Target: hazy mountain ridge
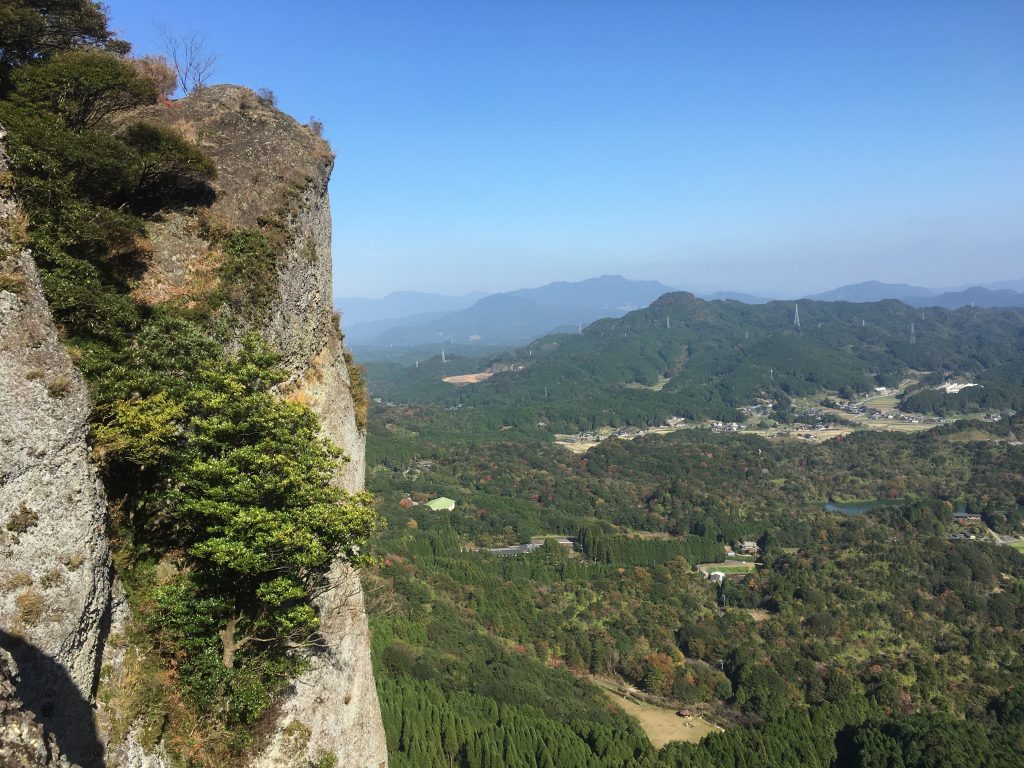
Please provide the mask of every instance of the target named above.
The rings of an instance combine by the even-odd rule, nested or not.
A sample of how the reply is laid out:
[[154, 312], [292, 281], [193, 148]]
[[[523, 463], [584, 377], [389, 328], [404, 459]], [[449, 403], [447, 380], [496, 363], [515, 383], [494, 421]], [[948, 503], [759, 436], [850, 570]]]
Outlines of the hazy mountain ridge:
[[672, 288], [655, 281], [632, 281], [619, 276], [604, 276], [574, 283], [562, 281], [538, 287], [484, 296], [470, 306], [451, 312], [400, 318], [391, 323], [383, 322], [348, 325], [348, 338], [355, 344], [370, 347], [402, 346], [407, 347], [438, 343], [507, 345], [525, 343], [535, 338], [561, 329], [576, 328], [603, 317], [614, 316], [645, 306]]
[[445, 313], [464, 309], [488, 294], [479, 290], [460, 295], [448, 295], [417, 291], [396, 291], [378, 299], [358, 297], [339, 298], [336, 302], [338, 308], [342, 313], [347, 326], [351, 327], [369, 323], [388, 321], [395, 323], [404, 318], [434, 313]]
[[874, 281], [866, 282], [844, 286], [821, 293], [809, 295], [804, 300], [831, 301], [843, 301], [857, 303], [872, 302], [894, 299], [915, 307], [940, 307], [951, 309], [967, 306], [992, 307], [1024, 307], [1024, 295], [1009, 286], [1024, 285], [1024, 281], [1012, 281], [986, 286], [976, 286], [954, 290], [934, 290], [907, 284], [893, 284]]
[[[638, 281], [607, 275], [577, 282], [560, 281], [533, 288], [490, 294], [475, 292], [457, 296], [411, 291], [395, 292], [381, 299], [349, 298], [338, 299], [351, 343], [367, 349], [429, 345], [438, 343], [489, 346], [520, 344], [548, 333], [577, 327], [605, 317], [615, 317], [645, 306], [658, 297], [676, 290], [657, 281]], [[799, 301], [841, 301], [857, 303], [897, 300], [914, 307], [1024, 307], [1024, 279], [956, 289], [931, 289], [915, 285], [871, 280], [809, 295]], [[730, 300], [753, 305], [791, 299], [761, 296], [738, 291], [720, 290], [695, 294], [708, 301]], [[504, 301], [495, 297], [508, 297], [522, 302]]]

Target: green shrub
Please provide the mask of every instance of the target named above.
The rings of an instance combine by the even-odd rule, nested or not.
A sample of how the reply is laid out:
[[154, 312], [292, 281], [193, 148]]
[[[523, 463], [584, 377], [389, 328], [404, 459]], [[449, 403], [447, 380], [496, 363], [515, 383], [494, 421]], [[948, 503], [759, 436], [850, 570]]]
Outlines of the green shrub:
[[13, 76], [14, 89], [11, 100], [19, 104], [27, 104], [59, 116], [70, 130], [78, 132], [95, 127], [114, 113], [156, 101], [158, 94], [152, 81], [142, 78], [129, 62], [110, 53], [93, 50], [79, 50], [59, 53], [42, 64], [21, 68]]
[[38, 0], [22, 0], [4, 3], [0, 36], [0, 98], [8, 92], [12, 72], [23, 65], [44, 59], [58, 52], [80, 47], [89, 48], [101, 48], [124, 56], [130, 49], [130, 44], [117, 39], [108, 28], [105, 7], [90, 0], [62, 0], [58, 2], [42, 2]]
[[145, 123], [138, 123], [130, 127], [122, 137], [125, 144], [135, 150], [139, 157], [139, 172], [135, 184], [133, 203], [136, 210], [147, 211], [164, 209], [181, 205], [207, 205], [213, 202], [214, 194], [209, 184], [216, 176], [216, 168], [210, 159], [197, 147], [187, 141], [173, 129]]
[[365, 430], [368, 416], [370, 399], [368, 386], [366, 381], [365, 370], [362, 366], [355, 363], [353, 356], [346, 349], [343, 353], [350, 381], [350, 391], [353, 401], [357, 426], [361, 430]]
[[150, 489], [142, 492], [131, 518], [135, 529], [125, 532], [140, 552], [180, 552], [186, 566], [157, 587], [148, 579], [139, 580], [141, 601], [154, 606], [147, 620], [160, 637], [160, 649], [175, 663], [186, 699], [199, 711], [222, 711], [225, 725], [251, 726], [301, 663], [294, 649], [317, 644], [319, 622], [312, 600], [333, 561], [341, 555], [356, 559], [374, 525], [373, 509], [364, 495], [350, 497], [332, 485], [341, 453], [319, 436], [319, 424], [309, 408], [277, 399], [269, 389], [284, 377], [268, 347], [255, 337], [247, 337], [238, 356], [208, 360], [193, 371], [189, 382], [166, 392], [113, 402], [103, 408], [107, 419], [96, 428], [98, 444], [107, 455], [109, 474], [148, 479]]

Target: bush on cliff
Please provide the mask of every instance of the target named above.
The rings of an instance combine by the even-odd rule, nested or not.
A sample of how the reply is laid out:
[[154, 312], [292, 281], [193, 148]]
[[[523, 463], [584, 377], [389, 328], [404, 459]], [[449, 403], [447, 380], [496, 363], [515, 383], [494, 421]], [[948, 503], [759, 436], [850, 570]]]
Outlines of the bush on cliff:
[[[277, 356], [258, 337], [246, 337], [237, 355], [216, 355], [201, 361], [192, 376], [172, 375], [170, 386], [159, 390], [147, 375], [134, 382], [140, 387], [103, 407], [104, 420], [95, 427], [96, 445], [112, 472], [141, 482], [129, 494], [137, 498], [123, 536], [135, 542], [137, 560], [173, 564], [173, 575], [146, 585], [141, 603], [147, 622], [159, 632], [161, 650], [177, 670], [193, 704], [207, 710], [213, 701], [227, 702], [221, 713], [225, 725], [250, 725], [300, 664], [294, 650], [321, 645], [313, 599], [328, 586], [326, 576], [332, 562], [341, 555], [355, 561], [374, 525], [374, 512], [366, 495], [350, 496], [331, 483], [342, 455], [320, 435], [317, 419], [307, 407], [276, 398], [270, 389], [286, 377], [276, 366]], [[165, 376], [171, 360], [184, 365], [195, 357], [182, 348], [168, 350], [164, 334], [148, 334], [135, 358], [152, 356], [144, 347], [154, 343], [169, 354], [158, 362]], [[203, 349], [203, 335], [178, 320], [171, 324]]]

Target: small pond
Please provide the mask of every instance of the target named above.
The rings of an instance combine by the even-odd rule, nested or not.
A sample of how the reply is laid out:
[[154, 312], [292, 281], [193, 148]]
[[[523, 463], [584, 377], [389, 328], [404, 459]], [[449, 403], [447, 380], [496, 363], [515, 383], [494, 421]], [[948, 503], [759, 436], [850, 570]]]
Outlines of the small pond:
[[824, 509], [833, 512], [840, 512], [846, 515], [851, 516], [861, 514], [877, 508], [899, 506], [905, 503], [905, 499], [874, 499], [869, 500], [846, 502], [837, 502], [829, 501], [824, 504]]

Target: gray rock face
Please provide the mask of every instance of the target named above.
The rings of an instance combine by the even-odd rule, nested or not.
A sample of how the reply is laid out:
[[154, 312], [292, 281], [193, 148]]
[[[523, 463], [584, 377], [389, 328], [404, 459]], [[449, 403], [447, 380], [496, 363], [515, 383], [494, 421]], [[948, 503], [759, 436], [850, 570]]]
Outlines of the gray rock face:
[[[282, 364], [292, 375], [279, 394], [307, 405], [318, 415], [323, 431], [348, 457], [337, 482], [351, 493], [364, 489], [365, 432], [358, 427], [347, 365], [333, 314], [330, 210], [327, 187], [334, 161], [324, 140], [243, 88], [216, 85], [168, 107], [147, 108], [139, 117], [173, 126], [196, 139], [217, 165], [217, 200], [206, 216], [218, 225], [249, 228], [272, 222], [283, 245], [277, 256], [278, 295], [256, 324], [238, 330], [257, 330], [283, 354]], [[310, 659], [310, 668], [290, 689], [280, 706], [281, 722], [255, 764], [263, 768], [303, 767], [332, 753], [340, 766], [379, 768], [387, 765], [386, 746], [371, 664], [367, 621], [358, 574], [341, 561], [331, 569], [332, 589], [319, 599], [324, 647]], [[202, 285], [209, 263], [217, 258], [217, 247], [202, 240], [202, 226], [182, 215], [172, 214], [150, 227], [155, 269], [141, 281], [146, 299], [155, 301], [192, 292]], [[160, 765], [151, 754], [144, 763], [129, 741], [116, 752], [120, 768], [139, 768]]]
[[[108, 544], [104, 528], [106, 506], [103, 489], [90, 462], [86, 436], [90, 404], [86, 386], [60, 342], [30, 254], [18, 246], [19, 213], [11, 197], [0, 195], [0, 432], [0, 644], [10, 652], [20, 669], [19, 698], [56, 739], [62, 751], [76, 762], [92, 766], [100, 757], [90, 704], [110, 596], [111, 579]], [[6, 169], [6, 158], [0, 154], [0, 170]]]
[[[355, 768], [383, 768], [387, 765], [386, 746], [369, 651], [369, 632], [359, 576], [347, 563], [335, 562], [330, 575], [332, 589], [318, 600], [324, 648], [310, 657], [310, 669], [293, 684], [282, 706], [281, 726], [255, 765], [259, 768], [298, 768], [332, 753], [340, 766]], [[339, 336], [333, 326], [329, 204], [326, 188], [329, 166], [322, 179], [315, 179], [303, 193], [299, 211], [291, 220], [292, 242], [280, 262], [281, 301], [272, 314], [266, 335], [282, 349], [294, 377], [281, 394], [305, 403], [318, 415], [324, 434], [343, 450], [348, 459], [338, 481], [349, 493], [365, 488], [365, 433], [357, 424], [351, 383]]]

